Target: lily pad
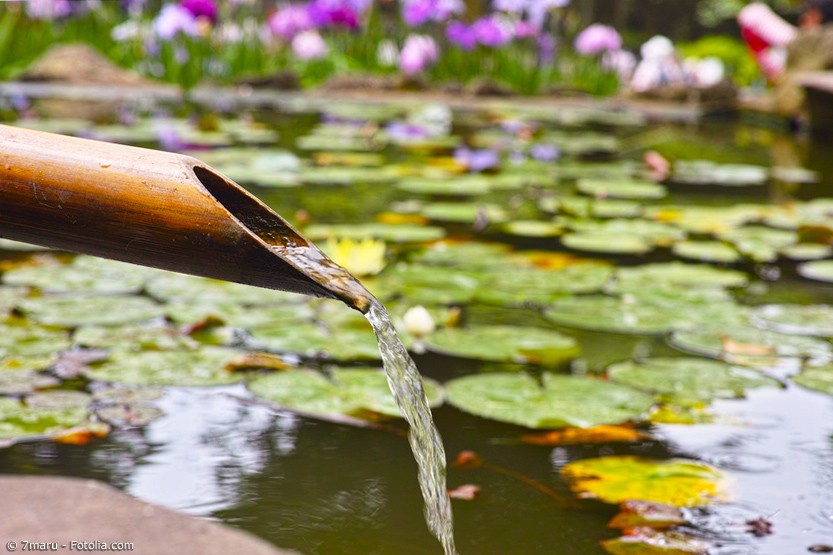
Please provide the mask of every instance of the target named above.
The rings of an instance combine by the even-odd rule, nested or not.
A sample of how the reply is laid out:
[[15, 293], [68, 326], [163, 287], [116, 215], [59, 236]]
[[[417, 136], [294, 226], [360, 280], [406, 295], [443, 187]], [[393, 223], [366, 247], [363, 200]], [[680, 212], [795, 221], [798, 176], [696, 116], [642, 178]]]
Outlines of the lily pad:
[[652, 397], [627, 387], [609, 383], [601, 380], [544, 373], [542, 384], [528, 374], [493, 373], [459, 378], [446, 383], [446, 394], [448, 402], [459, 409], [479, 416], [532, 428], [554, 428], [566, 426], [587, 427], [640, 419], [654, 403]]
[[[554, 212], [558, 210], [575, 216], [587, 218], [629, 218], [639, 216], [642, 212], [642, 204], [636, 201], [616, 199], [597, 199], [575, 196], [569, 197], [559, 197], [548, 199], [543, 199], [539, 203], [539, 208], [548, 212]], [[553, 202], [543, 202], [547, 200]]]
[[774, 363], [778, 358], [805, 358], [827, 360], [831, 355], [831, 345], [825, 341], [811, 337], [784, 334], [752, 327], [735, 325], [723, 327], [719, 326], [707, 326], [702, 328], [678, 331], [671, 336], [671, 344], [685, 351], [740, 364], [767, 365]]
[[674, 287], [687, 288], [720, 287], [740, 287], [748, 284], [748, 277], [745, 273], [734, 270], [718, 268], [701, 264], [688, 264], [680, 262], [658, 263], [617, 269], [615, 277], [617, 292], [632, 291], [642, 289], [649, 283], [654, 287]]
[[682, 205], [651, 207], [645, 207], [645, 216], [660, 222], [670, 223], [688, 232], [702, 234], [719, 234], [738, 227], [746, 223], [763, 217], [768, 207], [761, 205], [745, 205], [741, 204], [730, 206], [686, 206]]
[[[348, 369], [333, 369], [328, 377], [319, 372], [301, 369], [275, 373], [261, 377], [251, 382], [248, 387], [257, 396], [287, 409], [327, 419], [345, 416], [366, 420], [377, 420], [381, 417], [400, 417], [400, 411], [393, 398], [383, 371], [369, 368], [352, 368]], [[437, 406], [443, 402], [443, 388], [432, 380], [423, 378], [423, 383], [430, 406]]]
[[472, 224], [481, 220], [487, 223], [501, 223], [507, 220], [508, 216], [505, 210], [498, 206], [493, 204], [465, 203], [438, 203], [426, 203], [420, 211], [421, 214], [432, 220], [455, 223], [463, 223]]
[[29, 319], [42, 324], [67, 327], [73, 327], [81, 325], [116, 325], [147, 320], [159, 317], [164, 313], [163, 308], [149, 299], [135, 296], [46, 296], [26, 299], [18, 306]]
[[577, 233], [567, 233], [561, 237], [562, 244], [570, 249], [593, 252], [620, 254], [643, 254], [651, 250], [653, 246], [647, 239], [639, 235], [610, 232], [579, 232]]
[[825, 364], [827, 365], [805, 367], [801, 372], [793, 376], [792, 380], [803, 387], [833, 396], [833, 364]]
[[774, 229], [763, 226], [745, 226], [718, 234], [720, 238], [733, 244], [740, 252], [758, 262], [771, 262], [777, 260], [779, 250], [786, 248], [798, 242], [798, 235], [794, 231]]
[[147, 276], [154, 275], [154, 271], [130, 264], [86, 256], [78, 256], [71, 264], [56, 266], [52, 265], [25, 267], [4, 272], [3, 279], [5, 284], [36, 287], [42, 291], [58, 293], [79, 292], [91, 292], [103, 294], [128, 294], [140, 291]]
[[0, 372], [0, 395], [13, 395], [17, 396], [31, 393], [37, 390], [56, 386], [60, 383], [57, 379], [51, 376], [31, 370], [18, 370], [12, 371], [4, 370]]
[[43, 355], [52, 355], [69, 347], [71, 343], [68, 332], [34, 325], [10, 324], [0, 325], [0, 352], [7, 357], [27, 357]]
[[814, 243], [797, 243], [780, 249], [780, 254], [790, 259], [799, 261], [814, 260], [819, 260], [833, 256], [833, 247], [826, 245]]
[[207, 346], [197, 350], [154, 351], [132, 352], [116, 352], [103, 362], [91, 365], [84, 372], [87, 377], [103, 381], [142, 385], [202, 386], [234, 383], [245, 380], [246, 374], [227, 370], [226, 365], [239, 355], [240, 351], [218, 347]]
[[[23, 400], [6, 398], [0, 398], [0, 443], [7, 444], [26, 439], [36, 439], [50, 437], [88, 422], [88, 412], [89, 396], [76, 392], [55, 391], [51, 392], [36, 393], [27, 397]], [[67, 393], [78, 393], [69, 397]]]
[[11, 240], [10, 239], [0, 238], [0, 250], [29, 252], [40, 251], [46, 251], [51, 249], [37, 245]]
[[685, 238], [686, 233], [673, 225], [642, 219], [635, 219], [617, 218], [605, 220], [581, 219], [569, 219], [565, 218], [557, 220], [563, 225], [579, 232], [616, 234], [617, 235], [635, 235], [643, 238], [653, 244], [665, 246]]
[[709, 161], [690, 161], [680, 160], [675, 163], [674, 170], [671, 181], [678, 183], [692, 185], [713, 185], [733, 187], [755, 186], [765, 184], [769, 178], [769, 171], [766, 167], [741, 164], [720, 164]]
[[619, 179], [620, 180], [583, 178], [577, 181], [577, 190], [584, 194], [598, 198], [637, 199], [642, 200], [664, 198], [667, 194], [667, 190], [663, 185], [647, 181]]
[[368, 237], [389, 242], [405, 243], [414, 242], [427, 242], [442, 239], [445, 235], [444, 229], [436, 226], [424, 226], [407, 224], [397, 225], [378, 223], [369, 223], [367, 224], [320, 224], [312, 225], [304, 229], [305, 236], [315, 241], [333, 238], [360, 240]]
[[464, 358], [501, 362], [518, 362], [551, 365], [573, 358], [578, 355], [579, 347], [573, 338], [554, 331], [540, 328], [503, 326], [482, 326], [464, 329], [456, 328], [446, 328], [439, 330], [427, 338], [427, 347], [433, 351]]
[[833, 260], [820, 260], [818, 261], [809, 262], [799, 265], [797, 269], [799, 274], [806, 278], [824, 282], [833, 283]]
[[827, 305], [767, 305], [754, 308], [750, 316], [750, 320], [756, 327], [792, 335], [811, 335], [825, 337], [833, 337], [833, 306]]
[[645, 335], [660, 334], [677, 329], [685, 329], [708, 321], [736, 322], [744, 315], [737, 306], [730, 302], [714, 303], [710, 297], [692, 296], [682, 293], [660, 295], [656, 293], [642, 296], [629, 295], [622, 298], [598, 295], [584, 296], [561, 299], [552, 304], [545, 313], [547, 319], [559, 325], [574, 328], [615, 333]]
[[231, 302], [252, 305], [300, 303], [308, 300], [304, 296], [297, 294], [211, 279], [169, 272], [165, 272], [150, 280], [146, 286], [147, 292], [153, 297], [164, 301], [185, 300], [192, 300], [202, 303], [211, 303], [216, 301]]
[[533, 268], [517, 268], [510, 271], [496, 271], [485, 277], [483, 286], [478, 288], [475, 294], [476, 300], [487, 303], [510, 306], [523, 305], [544, 305], [572, 293], [590, 293], [600, 291], [610, 278], [613, 272], [609, 265], [598, 263], [576, 263], [559, 269], [549, 270]]
[[602, 541], [601, 546], [608, 553], [612, 555], [707, 555], [710, 549], [710, 545], [702, 540], [680, 532], [656, 531], [643, 527], [634, 529], [627, 535]]
[[177, 328], [169, 325], [154, 323], [147, 325], [106, 326], [87, 326], [79, 328], [73, 335], [74, 344], [86, 347], [99, 348], [127, 351], [162, 350], [194, 349], [199, 346], [197, 342]]
[[377, 343], [371, 329], [340, 328], [331, 332], [313, 324], [268, 327], [264, 326], [251, 329], [252, 340], [260, 348], [283, 353], [294, 353], [307, 358], [319, 358], [343, 361], [371, 361], [380, 359]]
[[675, 357], [673, 358], [655, 358], [637, 362], [629, 361], [614, 364], [607, 369], [608, 375], [615, 381], [640, 389], [660, 394], [663, 400], [684, 405], [697, 405], [706, 403], [714, 399], [724, 399], [741, 398], [747, 389], [766, 386], [779, 387], [779, 382], [753, 370], [731, 366], [721, 362], [691, 357]]
[[501, 230], [507, 234], [525, 237], [554, 237], [561, 233], [562, 228], [554, 223], [536, 220], [515, 220], [501, 225]]
[[480, 268], [505, 264], [510, 250], [507, 245], [499, 243], [466, 242], [458, 243], [440, 242], [424, 250], [418, 252], [410, 257], [412, 261], [430, 265], [451, 266], [458, 266], [462, 268]]
[[492, 189], [488, 178], [476, 175], [472, 176], [456, 176], [443, 179], [411, 178], [400, 181], [397, 185], [397, 189], [407, 193], [430, 195], [475, 196], [487, 193]]
[[656, 502], [679, 507], [692, 507], [708, 505], [726, 498], [724, 474], [717, 469], [704, 463], [686, 459], [654, 460], [632, 456], [609, 456], [575, 461], [563, 466], [562, 474], [570, 483], [571, 489], [583, 496], [596, 498], [609, 503], [619, 503], [631, 499]]
[[718, 241], [682, 241], [673, 245], [672, 250], [673, 254], [684, 258], [702, 261], [721, 263], [734, 263], [739, 261], [741, 257], [735, 249], [725, 243]]

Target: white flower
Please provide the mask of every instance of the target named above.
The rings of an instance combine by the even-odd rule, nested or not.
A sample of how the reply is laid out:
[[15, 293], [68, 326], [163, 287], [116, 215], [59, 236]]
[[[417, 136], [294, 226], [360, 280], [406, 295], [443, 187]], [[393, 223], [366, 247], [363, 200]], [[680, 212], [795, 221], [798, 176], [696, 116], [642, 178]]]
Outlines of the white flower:
[[434, 332], [436, 328], [435, 323], [430, 313], [423, 306], [419, 305], [407, 310], [403, 317], [403, 323], [405, 331], [410, 335], [416, 338], [422, 338]]

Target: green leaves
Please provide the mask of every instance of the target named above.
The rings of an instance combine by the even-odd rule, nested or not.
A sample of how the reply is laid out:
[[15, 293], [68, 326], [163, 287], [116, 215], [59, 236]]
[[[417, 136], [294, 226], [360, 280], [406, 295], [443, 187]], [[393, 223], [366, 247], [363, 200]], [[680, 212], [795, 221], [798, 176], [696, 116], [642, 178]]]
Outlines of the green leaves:
[[465, 358], [499, 362], [522, 362], [546, 365], [551, 365], [575, 357], [579, 351], [575, 340], [558, 332], [536, 328], [505, 326], [481, 326], [466, 329], [446, 328], [433, 333], [427, 340], [428, 347], [433, 351]]
[[588, 427], [640, 419], [653, 404], [652, 397], [632, 389], [595, 379], [566, 376], [545, 373], [540, 383], [530, 375], [524, 374], [494, 374], [466, 376], [446, 383], [446, 395], [449, 403], [462, 410], [482, 417], [533, 428], [552, 428], [565, 426]]

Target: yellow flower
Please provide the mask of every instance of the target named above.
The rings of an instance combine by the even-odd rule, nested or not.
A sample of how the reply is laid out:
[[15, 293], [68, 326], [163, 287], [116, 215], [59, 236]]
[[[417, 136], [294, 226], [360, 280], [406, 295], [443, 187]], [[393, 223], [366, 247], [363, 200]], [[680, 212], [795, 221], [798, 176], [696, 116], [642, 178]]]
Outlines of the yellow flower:
[[378, 274], [386, 266], [385, 255], [386, 246], [384, 241], [367, 238], [358, 241], [348, 238], [339, 239], [330, 237], [327, 241], [324, 250], [333, 261], [342, 266], [354, 275], [358, 277]]

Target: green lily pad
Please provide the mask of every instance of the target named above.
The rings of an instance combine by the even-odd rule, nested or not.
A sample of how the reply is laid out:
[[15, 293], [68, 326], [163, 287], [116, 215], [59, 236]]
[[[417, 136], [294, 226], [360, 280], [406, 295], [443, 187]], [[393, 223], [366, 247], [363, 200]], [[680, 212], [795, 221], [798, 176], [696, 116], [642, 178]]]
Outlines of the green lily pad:
[[441, 227], [413, 225], [409, 224], [395, 225], [379, 223], [369, 223], [367, 224], [320, 224], [312, 225], [304, 229], [304, 235], [314, 241], [325, 240], [332, 237], [342, 239], [347, 238], [355, 240], [360, 240], [368, 237], [389, 242], [403, 243], [416, 242], [427, 242], [442, 239], [445, 235], [445, 230]]
[[554, 428], [566, 426], [589, 427], [640, 419], [654, 403], [652, 397], [627, 387], [595, 379], [544, 373], [542, 384], [527, 374], [494, 373], [468, 376], [446, 382], [446, 394], [448, 402], [459, 409], [479, 416], [532, 428]]
[[507, 245], [499, 243], [488, 243], [472, 242], [456, 243], [440, 242], [416, 253], [410, 257], [411, 261], [429, 265], [450, 266], [458, 266], [462, 268], [470, 268], [477, 269], [492, 266], [504, 265], [507, 261], [510, 250]]
[[642, 212], [642, 204], [636, 201], [617, 199], [597, 199], [575, 196], [559, 197], [539, 200], [539, 208], [548, 212], [560, 211], [575, 216], [586, 218], [627, 218], [638, 217]]
[[48, 248], [37, 245], [12, 240], [3, 238], [0, 238], [0, 250], [29, 252], [40, 251], [48, 251]]
[[714, 399], [743, 398], [745, 390], [764, 386], [779, 387], [779, 382], [753, 370], [731, 366], [721, 362], [706, 359], [689, 357], [675, 357], [673, 358], [654, 358], [638, 362], [628, 361], [615, 364], [606, 369], [608, 374], [615, 381], [640, 389], [660, 394], [663, 400], [682, 405], [697, 405], [706, 403]]
[[0, 325], [0, 352], [7, 357], [28, 357], [44, 355], [51, 355], [68, 348], [71, 344], [68, 332], [34, 325], [12, 324]]
[[627, 234], [612, 232], [580, 232], [564, 234], [561, 238], [562, 245], [575, 250], [617, 254], [643, 254], [653, 249], [651, 242], [642, 236], [633, 234]]
[[307, 358], [319, 358], [342, 361], [370, 361], [379, 360], [380, 356], [375, 338], [370, 329], [339, 328], [331, 332], [316, 325], [311, 324], [267, 326], [252, 328], [250, 332], [255, 345], [266, 350], [297, 354]]
[[562, 299], [552, 304], [544, 314], [547, 319], [561, 326], [614, 333], [643, 335], [660, 334], [677, 329], [685, 329], [707, 322], [719, 322], [734, 323], [743, 320], [745, 313], [740, 307], [731, 302], [714, 303], [712, 296], [690, 295], [684, 292], [655, 292], [637, 296], [630, 294], [620, 298], [600, 295], [581, 296]]
[[[384, 372], [378, 369], [365, 368], [333, 369], [328, 377], [319, 372], [301, 369], [270, 374], [252, 381], [248, 386], [255, 395], [289, 410], [297, 411], [303, 414], [327, 419], [345, 416], [366, 420], [377, 420], [381, 417], [400, 417], [401, 413], [392, 396]], [[439, 406], [443, 400], [442, 386], [432, 380], [423, 378], [423, 386], [431, 406]]]
[[386, 184], [395, 182], [399, 177], [392, 167], [375, 168], [371, 167], [313, 167], [311, 168], [302, 168], [298, 173], [298, 177], [301, 183], [309, 185], [323, 185], [347, 186], [355, 184]]
[[71, 327], [82, 325], [116, 325], [147, 320], [162, 316], [163, 310], [161, 306], [146, 298], [131, 296], [102, 296], [48, 296], [25, 299], [18, 307], [31, 320], [48, 325]]
[[197, 350], [153, 351], [131, 352], [115, 352], [105, 361], [92, 364], [83, 372], [87, 377], [101, 381], [140, 385], [207, 386], [233, 383], [243, 381], [246, 377], [244, 373], [228, 371], [225, 367], [242, 353], [240, 351], [218, 347], [207, 346]]
[[741, 164], [720, 164], [709, 161], [692, 161], [678, 160], [674, 166], [674, 170], [671, 180], [676, 183], [692, 185], [713, 185], [733, 187], [756, 186], [765, 184], [769, 178], [769, 171], [766, 167]]
[[833, 260], [819, 260], [800, 264], [797, 269], [799, 274], [806, 278], [824, 282], [833, 283]]
[[94, 401], [94, 412], [98, 418], [114, 426], [122, 428], [144, 426], [164, 416], [165, 412], [153, 404], [165, 394], [161, 388], [153, 387], [140, 387], [115, 387], [96, 391], [93, 395]]
[[717, 326], [707, 326], [702, 328], [678, 331], [671, 336], [671, 343], [682, 350], [739, 364], [759, 366], [772, 364], [780, 358], [806, 358], [828, 360], [831, 355], [831, 345], [825, 341], [811, 337], [790, 335], [759, 329], [749, 326]]
[[24, 267], [5, 272], [3, 276], [4, 283], [12, 285], [21, 285], [35, 287], [45, 292], [56, 293], [81, 292], [91, 292], [103, 294], [131, 294], [141, 290], [147, 277], [154, 275], [154, 271], [126, 263], [79, 255], [71, 264], [56, 266], [51, 265]]
[[656, 502], [679, 507], [691, 507], [708, 505], [726, 498], [724, 474], [712, 466], [696, 461], [683, 459], [655, 460], [632, 456], [607, 456], [574, 461], [564, 466], [561, 473], [570, 483], [571, 489], [583, 496], [597, 498], [608, 503], [618, 503], [632, 499]]
[[629, 161], [615, 162], [593, 163], [589, 162], [575, 161], [561, 161], [556, 167], [556, 173], [558, 178], [566, 180], [573, 179], [622, 180], [629, 180], [635, 173], [635, 165]]
[[788, 183], [799, 184], [808, 184], [817, 183], [820, 177], [819, 173], [805, 168], [793, 166], [775, 166], [771, 168], [771, 174], [774, 179]]
[[573, 338], [554, 331], [540, 328], [503, 326], [481, 326], [466, 329], [454, 328], [446, 328], [439, 330], [427, 338], [427, 347], [433, 351], [464, 358], [501, 362], [517, 362], [549, 365], [558, 363], [575, 357], [579, 352], [578, 344]]
[[37, 390], [56, 386], [60, 383], [57, 379], [51, 376], [31, 370], [20, 370], [10, 371], [4, 370], [0, 372], [0, 395], [13, 395], [17, 396], [31, 393]]
[[23, 400], [6, 398], [0, 398], [0, 442], [6, 445], [22, 440], [45, 438], [84, 424], [88, 422], [88, 412], [89, 396], [78, 392], [57, 391], [53, 392], [34, 393]]
[[469, 176], [457, 176], [444, 179], [411, 178], [400, 181], [397, 185], [397, 189], [408, 193], [430, 195], [476, 196], [488, 193], [491, 189], [490, 181], [484, 177], [476, 175]]
[[466, 203], [453, 203], [449, 202], [443, 203], [426, 203], [420, 211], [422, 215], [432, 220], [455, 223], [461, 223], [472, 224], [483, 219], [486, 223], [502, 223], [508, 219], [507, 213], [499, 206], [492, 204]]
[[559, 225], [549, 222], [534, 220], [516, 220], [505, 223], [501, 226], [501, 230], [507, 234], [525, 237], [553, 237], [559, 235], [562, 229]]
[[307, 298], [302, 295], [241, 284], [169, 272], [165, 272], [150, 280], [146, 286], [147, 292], [153, 297], [164, 301], [185, 300], [192, 300], [204, 303], [211, 303], [217, 301], [253, 305], [297, 303], [305, 302]]
[[806, 388], [833, 396], [833, 363], [820, 366], [812, 366], [806, 367], [799, 373], [791, 377], [792, 381]]
[[647, 181], [621, 179], [617, 180], [611, 179], [604, 179], [582, 178], [577, 181], [577, 190], [584, 194], [598, 198], [637, 199], [658, 199], [667, 196], [667, 190], [663, 185]]
[[758, 262], [771, 262], [777, 260], [779, 250], [786, 248], [798, 242], [798, 235], [795, 231], [774, 229], [763, 226], [745, 226], [718, 234], [720, 238], [733, 244], [740, 252]]
[[757, 327], [764, 329], [792, 335], [811, 335], [825, 337], [833, 337], [833, 306], [827, 305], [765, 305], [753, 309], [750, 316], [751, 322]]
[[738, 227], [752, 221], [763, 217], [768, 207], [763, 205], [748, 205], [740, 204], [731, 206], [687, 206], [681, 205], [650, 207], [645, 207], [645, 216], [660, 222], [672, 224], [688, 232], [699, 234], [719, 234]]
[[86, 347], [128, 351], [163, 350], [194, 349], [200, 345], [178, 328], [168, 325], [154, 323], [147, 325], [106, 326], [83, 326], [74, 332], [73, 339], [74, 344]]
[[711, 287], [740, 287], [748, 284], [748, 277], [745, 273], [735, 270], [725, 269], [699, 264], [690, 264], [678, 262], [657, 263], [617, 269], [615, 277], [616, 281], [615, 288], [617, 292], [631, 291], [644, 289], [646, 283], [650, 283], [654, 287], [696, 288]]
[[374, 291], [385, 297], [398, 294], [402, 295], [413, 303], [432, 304], [449, 304], [470, 302], [481, 285], [481, 281], [477, 273], [441, 266], [400, 265], [393, 268], [380, 276]]
[[565, 218], [558, 221], [564, 225], [578, 232], [635, 235], [641, 237], [653, 244], [665, 246], [685, 238], [686, 233], [673, 225], [648, 220], [619, 218], [604, 220], [580, 219], [569, 219]]
[[672, 250], [673, 254], [680, 257], [694, 260], [721, 263], [734, 263], [740, 261], [741, 257], [735, 249], [725, 243], [718, 241], [682, 241], [673, 245]]
[[511, 306], [524, 305], [543, 305], [573, 293], [590, 293], [600, 291], [611, 277], [613, 271], [611, 266], [599, 263], [577, 263], [553, 270], [546, 270], [534, 268], [516, 268], [510, 271], [495, 271], [485, 277], [483, 286], [478, 288], [475, 294], [476, 300], [490, 304]]
[[790, 259], [799, 261], [814, 260], [819, 260], [833, 256], [833, 247], [826, 245], [814, 243], [799, 243], [787, 246], [780, 249], [780, 254]]

